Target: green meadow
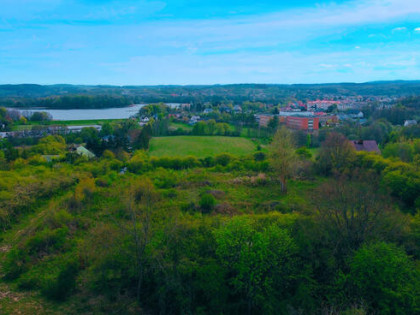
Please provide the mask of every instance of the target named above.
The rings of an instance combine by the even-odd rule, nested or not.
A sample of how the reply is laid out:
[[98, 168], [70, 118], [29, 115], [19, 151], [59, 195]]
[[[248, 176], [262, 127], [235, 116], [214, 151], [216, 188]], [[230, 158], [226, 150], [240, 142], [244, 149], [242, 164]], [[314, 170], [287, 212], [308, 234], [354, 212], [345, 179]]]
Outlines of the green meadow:
[[209, 136], [175, 136], [173, 137], [163, 137], [153, 138], [150, 143], [150, 147], [149, 151], [151, 156], [161, 157], [164, 156], [194, 156], [199, 158], [216, 155], [222, 153], [230, 153], [236, 155], [245, 155], [254, 152], [256, 148], [255, 144], [251, 141], [249, 139], [237, 137]]

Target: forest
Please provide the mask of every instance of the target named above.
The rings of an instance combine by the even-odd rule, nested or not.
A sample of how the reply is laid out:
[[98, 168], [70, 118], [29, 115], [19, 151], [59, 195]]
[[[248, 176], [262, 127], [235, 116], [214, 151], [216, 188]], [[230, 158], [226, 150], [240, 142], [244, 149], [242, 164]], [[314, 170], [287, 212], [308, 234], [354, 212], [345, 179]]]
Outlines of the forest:
[[58, 109], [123, 107], [132, 104], [165, 102], [170, 103], [194, 103], [199, 104], [209, 102], [215, 104], [225, 101], [231, 101], [238, 103], [249, 101], [258, 102], [265, 102], [277, 104], [296, 99], [303, 100], [312, 100], [328, 98], [357, 97], [373, 98], [380, 97], [404, 98], [420, 94], [420, 81], [384, 81], [383, 82], [320, 84], [250, 84], [179, 86], [174, 85], [162, 86], [117, 86], [47, 85], [24, 84], [16, 85], [0, 85], [0, 106], [21, 108], [36, 107], [54, 108]]
[[[7, 139], [0, 140], [0, 286], [1, 290], [0, 311], [6, 314], [171, 314], [413, 314], [420, 313], [420, 126], [398, 127], [383, 117], [376, 118], [372, 115], [370, 124], [361, 128], [348, 125], [323, 129], [316, 138], [278, 126], [264, 138], [228, 133], [224, 122], [202, 124], [182, 136], [170, 131], [165, 117], [141, 127], [131, 120], [103, 124], [101, 132], [86, 127], [80, 134], [52, 135], [24, 144]], [[209, 148], [196, 157], [175, 150], [157, 151], [178, 140], [177, 148], [186, 139], [196, 139], [196, 149], [205, 138], [212, 138], [219, 147], [213, 154]], [[355, 134], [378, 137], [382, 154], [356, 151], [348, 140]], [[90, 159], [69, 150], [75, 145], [83, 145], [97, 155]], [[230, 148], [235, 140], [245, 141], [240, 151], [221, 152], [224, 145]], [[224, 144], [223, 138], [232, 139]]]

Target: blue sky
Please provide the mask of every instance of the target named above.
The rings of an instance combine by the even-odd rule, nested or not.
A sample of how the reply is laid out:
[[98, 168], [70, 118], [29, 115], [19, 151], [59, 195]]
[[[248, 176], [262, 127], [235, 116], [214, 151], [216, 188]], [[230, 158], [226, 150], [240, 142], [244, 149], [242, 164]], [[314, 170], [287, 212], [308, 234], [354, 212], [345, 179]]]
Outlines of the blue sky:
[[303, 0], [287, 1], [215, 0], [211, 1], [183, 0], [0, 0], [0, 83], [28, 83], [51, 84], [57, 83], [135, 85], [176, 84], [277, 83], [362, 82], [375, 80], [420, 80], [420, 0], [391, 0], [319, 1]]

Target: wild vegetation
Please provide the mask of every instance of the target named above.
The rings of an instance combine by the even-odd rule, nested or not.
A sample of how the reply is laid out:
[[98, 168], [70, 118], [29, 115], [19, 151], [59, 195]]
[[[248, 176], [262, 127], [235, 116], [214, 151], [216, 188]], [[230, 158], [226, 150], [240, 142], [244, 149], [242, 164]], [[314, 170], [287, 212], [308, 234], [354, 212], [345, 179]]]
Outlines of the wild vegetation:
[[[420, 173], [419, 126], [398, 127], [383, 119], [373, 120], [363, 127], [347, 125], [321, 130], [318, 136], [309, 136], [280, 127], [273, 136], [256, 138], [219, 136], [213, 129], [212, 135], [160, 136], [170, 132], [171, 122], [164, 117], [158, 107], [144, 109], [155, 111], [155, 118], [142, 128], [133, 120], [103, 123], [101, 131], [86, 127], [81, 133], [48, 136], [30, 140], [0, 139], [0, 312], [7, 314], [23, 313], [92, 314], [214, 314], [415, 314], [420, 312]], [[383, 154], [356, 152], [346, 137], [359, 131], [378, 135]], [[90, 159], [72, 150], [76, 145], [83, 145], [97, 155]], [[193, 128], [185, 128], [184, 132], [192, 132]]]

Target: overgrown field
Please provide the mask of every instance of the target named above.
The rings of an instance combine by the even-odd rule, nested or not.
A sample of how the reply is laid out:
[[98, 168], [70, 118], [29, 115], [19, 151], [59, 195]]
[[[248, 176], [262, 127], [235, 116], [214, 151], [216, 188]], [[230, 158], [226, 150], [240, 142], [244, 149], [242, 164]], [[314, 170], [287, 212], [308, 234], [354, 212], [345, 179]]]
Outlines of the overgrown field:
[[250, 139], [235, 137], [209, 136], [176, 136], [174, 137], [163, 137], [153, 138], [150, 143], [150, 155], [159, 157], [168, 156], [194, 156], [199, 158], [203, 158], [209, 156], [213, 156], [222, 153], [228, 153], [236, 155], [245, 155], [253, 152], [256, 150], [256, 146]]
[[[49, 136], [33, 147], [30, 155], [8, 162], [4, 157], [0, 177], [0, 314], [338, 314], [417, 314], [420, 310], [420, 217], [418, 213], [420, 184], [417, 165], [385, 158], [376, 154], [347, 152], [344, 159], [327, 159], [338, 150], [327, 147], [320, 148], [317, 160], [300, 147], [288, 160], [294, 171], [286, 181], [277, 170], [273, 152], [254, 151], [254, 144], [249, 140], [237, 138], [191, 136], [187, 137], [154, 138], [151, 156], [144, 149], [130, 153], [105, 151], [101, 157], [91, 160], [65, 153], [48, 162], [39, 152], [46, 150], [65, 151], [65, 143]], [[156, 157], [156, 143], [162, 155]], [[345, 162], [331, 168], [337, 160]], [[174, 144], [182, 146], [183, 155]]]

